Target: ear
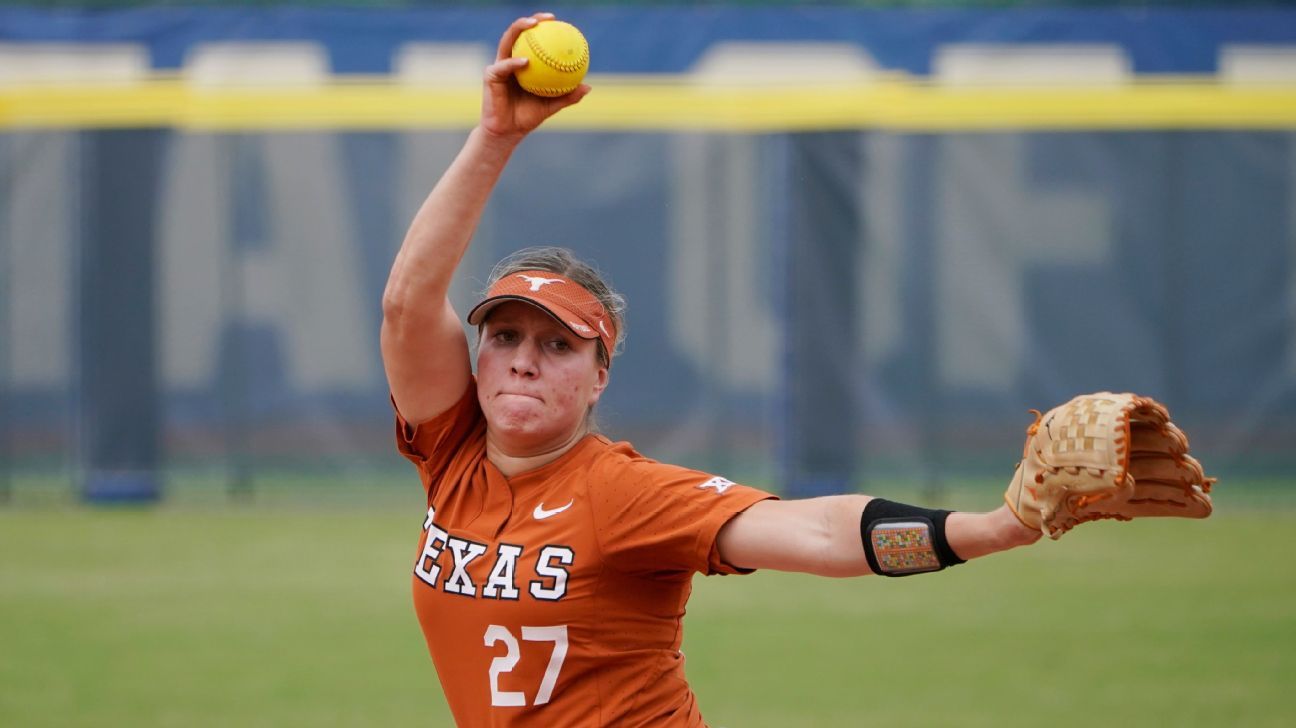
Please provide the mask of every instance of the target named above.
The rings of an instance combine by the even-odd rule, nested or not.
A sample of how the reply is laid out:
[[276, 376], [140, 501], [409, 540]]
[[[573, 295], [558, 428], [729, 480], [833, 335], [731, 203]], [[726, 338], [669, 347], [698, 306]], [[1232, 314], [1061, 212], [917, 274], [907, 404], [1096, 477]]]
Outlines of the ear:
[[590, 396], [589, 405], [592, 408], [598, 401], [609, 382], [610, 373], [608, 367], [604, 366], [599, 366], [596, 373], [596, 380]]

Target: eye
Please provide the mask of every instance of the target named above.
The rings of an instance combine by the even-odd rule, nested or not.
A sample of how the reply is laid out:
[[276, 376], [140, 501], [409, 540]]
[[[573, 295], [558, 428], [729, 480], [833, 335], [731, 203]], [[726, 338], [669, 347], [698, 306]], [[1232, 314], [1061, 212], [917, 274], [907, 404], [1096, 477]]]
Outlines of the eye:
[[571, 345], [565, 339], [555, 339], [550, 342], [550, 347], [556, 351], [561, 352], [566, 352], [571, 350]]
[[517, 338], [516, 332], [510, 329], [498, 329], [491, 333], [491, 339], [498, 343], [513, 343]]

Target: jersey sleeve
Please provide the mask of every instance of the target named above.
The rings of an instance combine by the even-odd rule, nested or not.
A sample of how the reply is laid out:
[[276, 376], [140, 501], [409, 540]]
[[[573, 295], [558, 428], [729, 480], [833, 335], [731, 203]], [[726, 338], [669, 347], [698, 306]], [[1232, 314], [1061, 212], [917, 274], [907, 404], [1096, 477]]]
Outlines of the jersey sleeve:
[[464, 393], [458, 401], [448, 409], [432, 419], [417, 425], [410, 425], [397, 409], [393, 398], [392, 403], [395, 414], [395, 433], [398, 451], [418, 468], [424, 487], [430, 494], [449, 467], [456, 455], [479, 430], [484, 429], [485, 421], [477, 399], [475, 379], [471, 379]]
[[629, 463], [615, 472], [603, 472], [594, 480], [591, 498], [596, 535], [610, 565], [629, 573], [730, 574], [751, 572], [728, 564], [720, 558], [716, 541], [720, 529], [732, 518], [757, 502], [776, 497], [772, 494], [703, 472], [651, 461]]

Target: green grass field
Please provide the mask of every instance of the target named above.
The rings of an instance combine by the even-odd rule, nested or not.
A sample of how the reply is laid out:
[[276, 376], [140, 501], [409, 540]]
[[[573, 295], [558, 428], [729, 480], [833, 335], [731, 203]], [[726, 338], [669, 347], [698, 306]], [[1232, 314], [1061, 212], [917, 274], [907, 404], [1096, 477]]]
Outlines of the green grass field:
[[[1229, 512], [1223, 507], [1209, 522], [1155, 521], [1089, 524], [1064, 538], [925, 577], [835, 580], [771, 573], [697, 580], [686, 624], [688, 672], [709, 722], [714, 726], [979, 725], [1213, 725], [1282, 726], [1296, 724], [1296, 511]], [[422, 514], [399, 508], [164, 507], [153, 511], [98, 511], [67, 507], [0, 509], [0, 726], [318, 726], [451, 725], [412, 611], [408, 575]]]

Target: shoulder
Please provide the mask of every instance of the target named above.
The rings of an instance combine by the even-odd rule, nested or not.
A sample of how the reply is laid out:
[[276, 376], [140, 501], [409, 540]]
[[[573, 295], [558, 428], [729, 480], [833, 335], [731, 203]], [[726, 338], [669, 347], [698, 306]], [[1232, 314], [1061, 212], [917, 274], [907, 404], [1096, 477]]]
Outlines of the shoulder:
[[714, 477], [709, 473], [678, 465], [658, 461], [640, 453], [628, 442], [615, 442], [596, 434], [597, 441], [591, 449], [587, 474], [590, 490], [608, 493], [623, 491], [639, 491], [645, 488], [699, 487]]
[[662, 468], [674, 467], [654, 460], [638, 452], [628, 441], [613, 441], [596, 433], [588, 462], [588, 469], [592, 480], [601, 480], [650, 477], [656, 471]]

